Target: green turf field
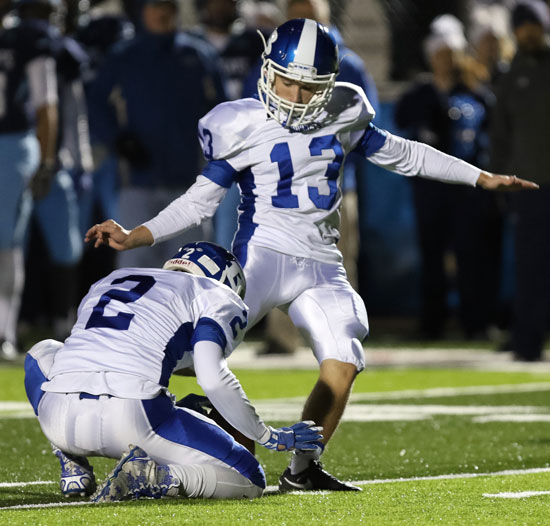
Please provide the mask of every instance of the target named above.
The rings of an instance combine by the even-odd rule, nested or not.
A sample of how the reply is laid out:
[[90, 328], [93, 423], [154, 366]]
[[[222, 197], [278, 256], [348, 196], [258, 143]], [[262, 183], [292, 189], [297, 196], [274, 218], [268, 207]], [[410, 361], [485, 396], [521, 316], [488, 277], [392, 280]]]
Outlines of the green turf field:
[[[92, 505], [67, 501], [58, 492], [59, 467], [25, 400], [22, 368], [5, 366], [0, 369], [0, 511], [0, 525], [101, 524], [159, 525], [172, 524], [252, 524], [279, 525], [334, 524], [411, 525], [415, 524], [548, 525], [550, 521], [550, 373], [503, 372], [457, 369], [378, 369], [360, 374], [345, 419], [325, 452], [325, 467], [339, 477], [355, 481], [364, 488], [361, 494], [277, 494], [276, 479], [286, 465], [288, 456], [258, 448], [257, 453], [266, 471], [269, 486], [265, 496], [255, 501], [223, 502], [180, 500], [151, 500], [113, 505]], [[290, 423], [299, 418], [301, 404], [315, 381], [316, 371], [285, 371], [239, 370], [235, 371], [260, 414], [271, 424]], [[193, 379], [175, 378], [170, 387], [178, 396], [197, 390]], [[114, 460], [92, 459], [99, 480], [113, 466]]]

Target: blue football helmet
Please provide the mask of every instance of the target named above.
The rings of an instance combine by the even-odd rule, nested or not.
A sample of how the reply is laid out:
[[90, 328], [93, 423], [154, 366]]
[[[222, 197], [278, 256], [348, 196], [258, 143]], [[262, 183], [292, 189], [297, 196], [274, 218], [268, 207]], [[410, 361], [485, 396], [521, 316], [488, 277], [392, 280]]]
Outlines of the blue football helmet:
[[201, 241], [189, 243], [180, 248], [176, 254], [162, 266], [163, 269], [181, 271], [214, 279], [228, 286], [243, 299], [246, 291], [246, 282], [243, 270], [241, 266], [234, 255], [223, 247], [210, 242]]
[[[274, 30], [267, 42], [262, 56], [263, 62], [258, 87], [259, 98], [270, 116], [285, 127], [294, 127], [311, 123], [322, 111], [331, 97], [339, 67], [338, 47], [333, 36], [324, 25], [309, 19], [294, 19], [286, 22]], [[308, 103], [293, 103], [277, 95], [273, 88], [276, 75], [301, 82], [316, 85], [317, 91]]]

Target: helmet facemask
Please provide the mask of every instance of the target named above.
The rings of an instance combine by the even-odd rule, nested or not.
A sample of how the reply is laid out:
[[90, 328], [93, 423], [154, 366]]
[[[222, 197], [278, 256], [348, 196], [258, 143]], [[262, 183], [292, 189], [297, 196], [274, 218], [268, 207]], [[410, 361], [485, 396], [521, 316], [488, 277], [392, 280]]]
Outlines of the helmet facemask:
[[[292, 63], [289, 68], [283, 68], [270, 59], [264, 58], [260, 78], [258, 82], [258, 89], [261, 100], [269, 116], [285, 127], [297, 127], [304, 124], [308, 124], [315, 120], [323, 110], [330, 98], [334, 87], [336, 74], [322, 75], [317, 75], [314, 67], [304, 66]], [[276, 75], [296, 81], [314, 85], [318, 88], [308, 103], [291, 102], [277, 95], [274, 86]]]

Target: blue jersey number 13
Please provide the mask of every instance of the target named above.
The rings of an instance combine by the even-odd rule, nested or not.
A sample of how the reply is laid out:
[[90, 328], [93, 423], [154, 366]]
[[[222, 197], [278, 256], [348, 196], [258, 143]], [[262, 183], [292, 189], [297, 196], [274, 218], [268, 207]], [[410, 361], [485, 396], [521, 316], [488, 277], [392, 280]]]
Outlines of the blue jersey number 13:
[[[319, 188], [312, 186], [308, 186], [308, 196], [318, 209], [329, 210], [333, 205], [338, 191], [337, 180], [344, 157], [343, 148], [334, 134], [325, 136], [313, 137], [309, 145], [309, 152], [312, 157], [322, 155], [323, 150], [332, 150], [335, 154], [334, 160], [328, 164], [325, 174], [329, 189], [329, 194], [325, 195], [319, 193]], [[277, 187], [277, 195], [272, 197], [272, 205], [279, 208], [299, 208], [298, 197], [291, 193], [292, 178], [295, 175], [288, 143], [276, 143], [271, 151], [270, 158], [273, 163], [277, 163], [280, 177]]]

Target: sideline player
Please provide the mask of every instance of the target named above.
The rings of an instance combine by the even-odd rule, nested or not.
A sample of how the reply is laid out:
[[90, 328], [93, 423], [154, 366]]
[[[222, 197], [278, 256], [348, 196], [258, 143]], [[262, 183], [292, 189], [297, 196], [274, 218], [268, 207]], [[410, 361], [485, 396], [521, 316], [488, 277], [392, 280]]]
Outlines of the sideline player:
[[0, 157], [2, 165], [0, 171], [0, 298], [0, 359], [16, 359], [18, 355], [16, 344], [17, 323], [24, 282], [24, 265], [23, 242], [32, 206], [31, 194], [37, 200], [47, 192], [54, 173], [56, 141], [58, 130], [58, 101], [55, 54], [44, 30], [24, 24], [17, 24], [10, 28], [0, 27]]
[[123, 457], [92, 498], [96, 503], [142, 497], [181, 496], [211, 498], [253, 498], [261, 495], [266, 484], [263, 470], [253, 455], [210, 419], [190, 409], [176, 407], [167, 390], [169, 379], [174, 371], [194, 368], [199, 383], [215, 408], [235, 428], [249, 438], [270, 449], [286, 451], [296, 448], [319, 449], [320, 429], [311, 422], [301, 422], [288, 428], [275, 429], [263, 423], [248, 400], [237, 379], [227, 367], [226, 358], [242, 338], [247, 318], [247, 308], [242, 301], [246, 286], [243, 271], [233, 254], [212, 243], [199, 242], [186, 245], [160, 269], [124, 268], [115, 271], [93, 285], [80, 305], [76, 324], [65, 344], [50, 339], [38, 343], [28, 353], [25, 363], [25, 387], [44, 434], [50, 441], [61, 464], [61, 492], [67, 496], [93, 493], [96, 487], [93, 470], [86, 456]]
[[[365, 365], [362, 343], [368, 332], [367, 314], [363, 302], [347, 281], [341, 255], [337, 247], [341, 193], [341, 172], [346, 155], [354, 150], [376, 164], [406, 176], [421, 176], [453, 183], [476, 185], [489, 190], [535, 188], [535, 184], [510, 176], [493, 175], [421, 143], [409, 141], [379, 129], [370, 123], [375, 113], [360, 88], [351, 84], [335, 83], [338, 67], [338, 47], [327, 28], [310, 19], [293, 19], [279, 26], [266, 43], [257, 98], [248, 98], [220, 104], [199, 122], [199, 133], [208, 163], [191, 188], [153, 219], [129, 231], [112, 221], [93, 226], [87, 233], [86, 240], [124, 250], [160, 242], [211, 216], [233, 181], [240, 185], [239, 228], [233, 242], [233, 250], [244, 269], [248, 284], [249, 328], [275, 307], [283, 309], [307, 338], [320, 365], [320, 377], [304, 407], [302, 417], [323, 426], [324, 444], [330, 439], [340, 420], [356, 375]], [[292, 455], [291, 464], [279, 479], [282, 490], [298, 489], [359, 490], [355, 486], [340, 481], [321, 468], [320, 450]]]

